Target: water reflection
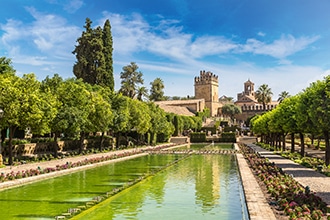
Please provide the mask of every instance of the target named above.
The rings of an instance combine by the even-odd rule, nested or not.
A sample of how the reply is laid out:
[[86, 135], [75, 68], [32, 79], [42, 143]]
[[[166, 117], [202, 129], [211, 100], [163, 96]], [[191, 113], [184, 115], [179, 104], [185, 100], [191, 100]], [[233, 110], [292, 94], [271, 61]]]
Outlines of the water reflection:
[[240, 181], [237, 169], [234, 155], [193, 155], [185, 160], [159, 173], [155, 176], [100, 204], [93, 210], [89, 210], [81, 214], [78, 219], [136, 219], [140, 220], [147, 219], [228, 219], [245, 219], [246, 216], [245, 209], [242, 205], [240, 190]]

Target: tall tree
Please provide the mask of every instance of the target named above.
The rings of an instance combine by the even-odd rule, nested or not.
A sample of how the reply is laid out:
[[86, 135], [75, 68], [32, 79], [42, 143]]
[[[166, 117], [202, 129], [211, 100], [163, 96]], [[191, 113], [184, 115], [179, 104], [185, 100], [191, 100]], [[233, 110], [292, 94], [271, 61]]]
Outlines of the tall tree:
[[74, 51], [72, 53], [76, 55], [77, 60], [73, 67], [74, 75], [79, 79], [80, 77], [83, 81], [92, 85], [100, 85], [105, 87], [109, 87], [112, 91], [114, 88], [113, 72], [112, 63], [112, 39], [110, 29], [110, 23], [108, 20], [106, 21], [103, 29], [99, 26], [94, 29], [91, 27], [92, 21], [88, 18], [86, 18], [85, 27], [84, 25], [85, 31], [82, 32], [82, 36], [77, 39], [77, 44]]
[[123, 67], [123, 72], [121, 72], [120, 78], [122, 79], [121, 83], [121, 87], [120, 91], [122, 94], [131, 98], [133, 98], [136, 96], [137, 92], [138, 84], [143, 84], [144, 82], [143, 78], [142, 77], [143, 75], [141, 71], [138, 71], [138, 65], [134, 62], [132, 62], [128, 65]]
[[150, 83], [151, 87], [150, 92], [150, 100], [155, 101], [160, 101], [164, 100], [164, 91], [163, 91], [165, 87], [162, 79], [161, 78], [157, 78], [152, 82]]
[[0, 105], [3, 109], [5, 115], [0, 119], [1, 127], [9, 127], [9, 142], [8, 147], [9, 159], [8, 161], [11, 166], [13, 161], [12, 154], [12, 142], [14, 133], [17, 128], [24, 129], [29, 127], [34, 131], [38, 130], [41, 134], [47, 131], [47, 127], [40, 127], [47, 125], [43, 121], [45, 117], [44, 107], [47, 103], [43, 100], [40, 94], [40, 83], [36, 79], [35, 74], [26, 74], [21, 78], [15, 75], [11, 74], [0, 74]]
[[120, 94], [112, 94], [111, 100], [112, 100], [111, 106], [113, 113], [113, 122], [111, 128], [111, 129], [114, 133], [116, 138], [116, 148], [119, 148], [121, 135], [122, 133], [127, 131], [127, 127], [129, 127], [130, 114], [129, 109], [129, 98], [119, 93]]
[[271, 88], [269, 88], [267, 84], [262, 84], [258, 89], [256, 92], [256, 95], [257, 101], [263, 105], [263, 109], [266, 110], [266, 104], [270, 103], [273, 93], [271, 92]]
[[142, 86], [143, 87], [138, 87], [137, 92], [137, 98], [139, 101], [143, 101], [143, 97], [148, 98], [148, 89], [147, 91], [146, 87]]
[[289, 92], [285, 91], [282, 91], [279, 95], [279, 97], [277, 101], [281, 103], [283, 100], [290, 97]]
[[113, 41], [111, 32], [111, 28], [110, 21], [107, 19], [104, 25], [103, 30], [103, 46], [104, 46], [103, 50], [105, 61], [105, 65], [106, 75], [103, 77], [105, 78], [104, 80], [111, 91], [114, 91], [114, 85], [113, 66], [113, 60], [112, 56], [113, 52]]
[[330, 165], [330, 140], [329, 142], [330, 135], [329, 131], [330, 123], [330, 113], [329, 109], [330, 103], [330, 76], [326, 76], [323, 81], [317, 81], [313, 83], [305, 90], [304, 95], [306, 102], [307, 112], [310, 119], [312, 123], [306, 126], [306, 128], [312, 128], [317, 129], [323, 133], [323, 135], [326, 147], [325, 156], [325, 161], [326, 165]]
[[0, 57], [0, 74], [8, 73], [12, 73], [14, 74], [16, 72], [12, 65], [11, 59], [4, 57]]
[[102, 150], [103, 146], [104, 138], [104, 133], [109, 130], [113, 120], [113, 114], [111, 110], [111, 106], [109, 101], [107, 99], [106, 93], [109, 93], [109, 89], [106, 89], [96, 85], [92, 87], [91, 96], [91, 100], [92, 102], [90, 107], [89, 114], [88, 118], [90, 122], [90, 126], [87, 130], [91, 132], [102, 132], [101, 138], [99, 146], [99, 150]]
[[231, 120], [234, 120], [234, 116], [237, 114], [243, 113], [242, 112], [241, 108], [236, 105], [235, 105], [232, 103], [228, 104], [225, 104], [221, 109], [223, 115], [230, 117]]

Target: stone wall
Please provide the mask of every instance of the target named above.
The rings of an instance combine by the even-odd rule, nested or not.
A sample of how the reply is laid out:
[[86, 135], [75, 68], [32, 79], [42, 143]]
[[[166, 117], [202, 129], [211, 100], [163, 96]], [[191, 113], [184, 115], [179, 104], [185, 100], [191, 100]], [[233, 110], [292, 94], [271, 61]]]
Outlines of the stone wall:
[[[14, 158], [15, 157], [19, 157], [25, 155], [37, 155], [50, 153], [54, 152], [55, 143], [53, 142], [50, 142], [46, 143], [36, 143], [24, 144], [14, 145], [12, 150]], [[78, 140], [76, 141], [58, 141], [58, 148], [59, 146], [58, 152], [69, 151], [77, 150], [79, 145], [79, 141]], [[93, 148], [97, 148], [99, 145], [99, 139], [90, 139], [88, 140], [84, 140], [84, 149]], [[113, 140], [111, 139], [105, 139], [104, 143], [104, 147], [107, 147], [112, 146]], [[3, 145], [2, 150], [2, 154], [4, 157], [8, 156], [8, 147]]]

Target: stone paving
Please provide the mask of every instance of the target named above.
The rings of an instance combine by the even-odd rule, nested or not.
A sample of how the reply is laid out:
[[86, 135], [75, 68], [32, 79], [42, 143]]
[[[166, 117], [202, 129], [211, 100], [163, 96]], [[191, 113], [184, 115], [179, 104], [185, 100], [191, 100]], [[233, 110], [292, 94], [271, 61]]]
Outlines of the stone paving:
[[242, 154], [238, 153], [237, 156], [238, 165], [240, 170], [241, 177], [246, 201], [249, 214], [250, 220], [276, 220], [274, 213], [268, 203], [259, 185], [247, 163]]

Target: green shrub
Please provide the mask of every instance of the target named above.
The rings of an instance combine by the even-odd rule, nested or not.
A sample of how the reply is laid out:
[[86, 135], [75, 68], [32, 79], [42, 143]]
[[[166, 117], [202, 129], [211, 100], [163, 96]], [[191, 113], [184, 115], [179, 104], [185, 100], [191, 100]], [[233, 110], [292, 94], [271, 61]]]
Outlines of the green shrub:
[[190, 135], [190, 141], [193, 142], [206, 142], [206, 133], [202, 132], [192, 132]]
[[201, 130], [206, 132], [207, 135], [208, 131], [211, 131], [211, 134], [215, 134], [216, 132], [216, 127], [202, 127], [202, 129]]

